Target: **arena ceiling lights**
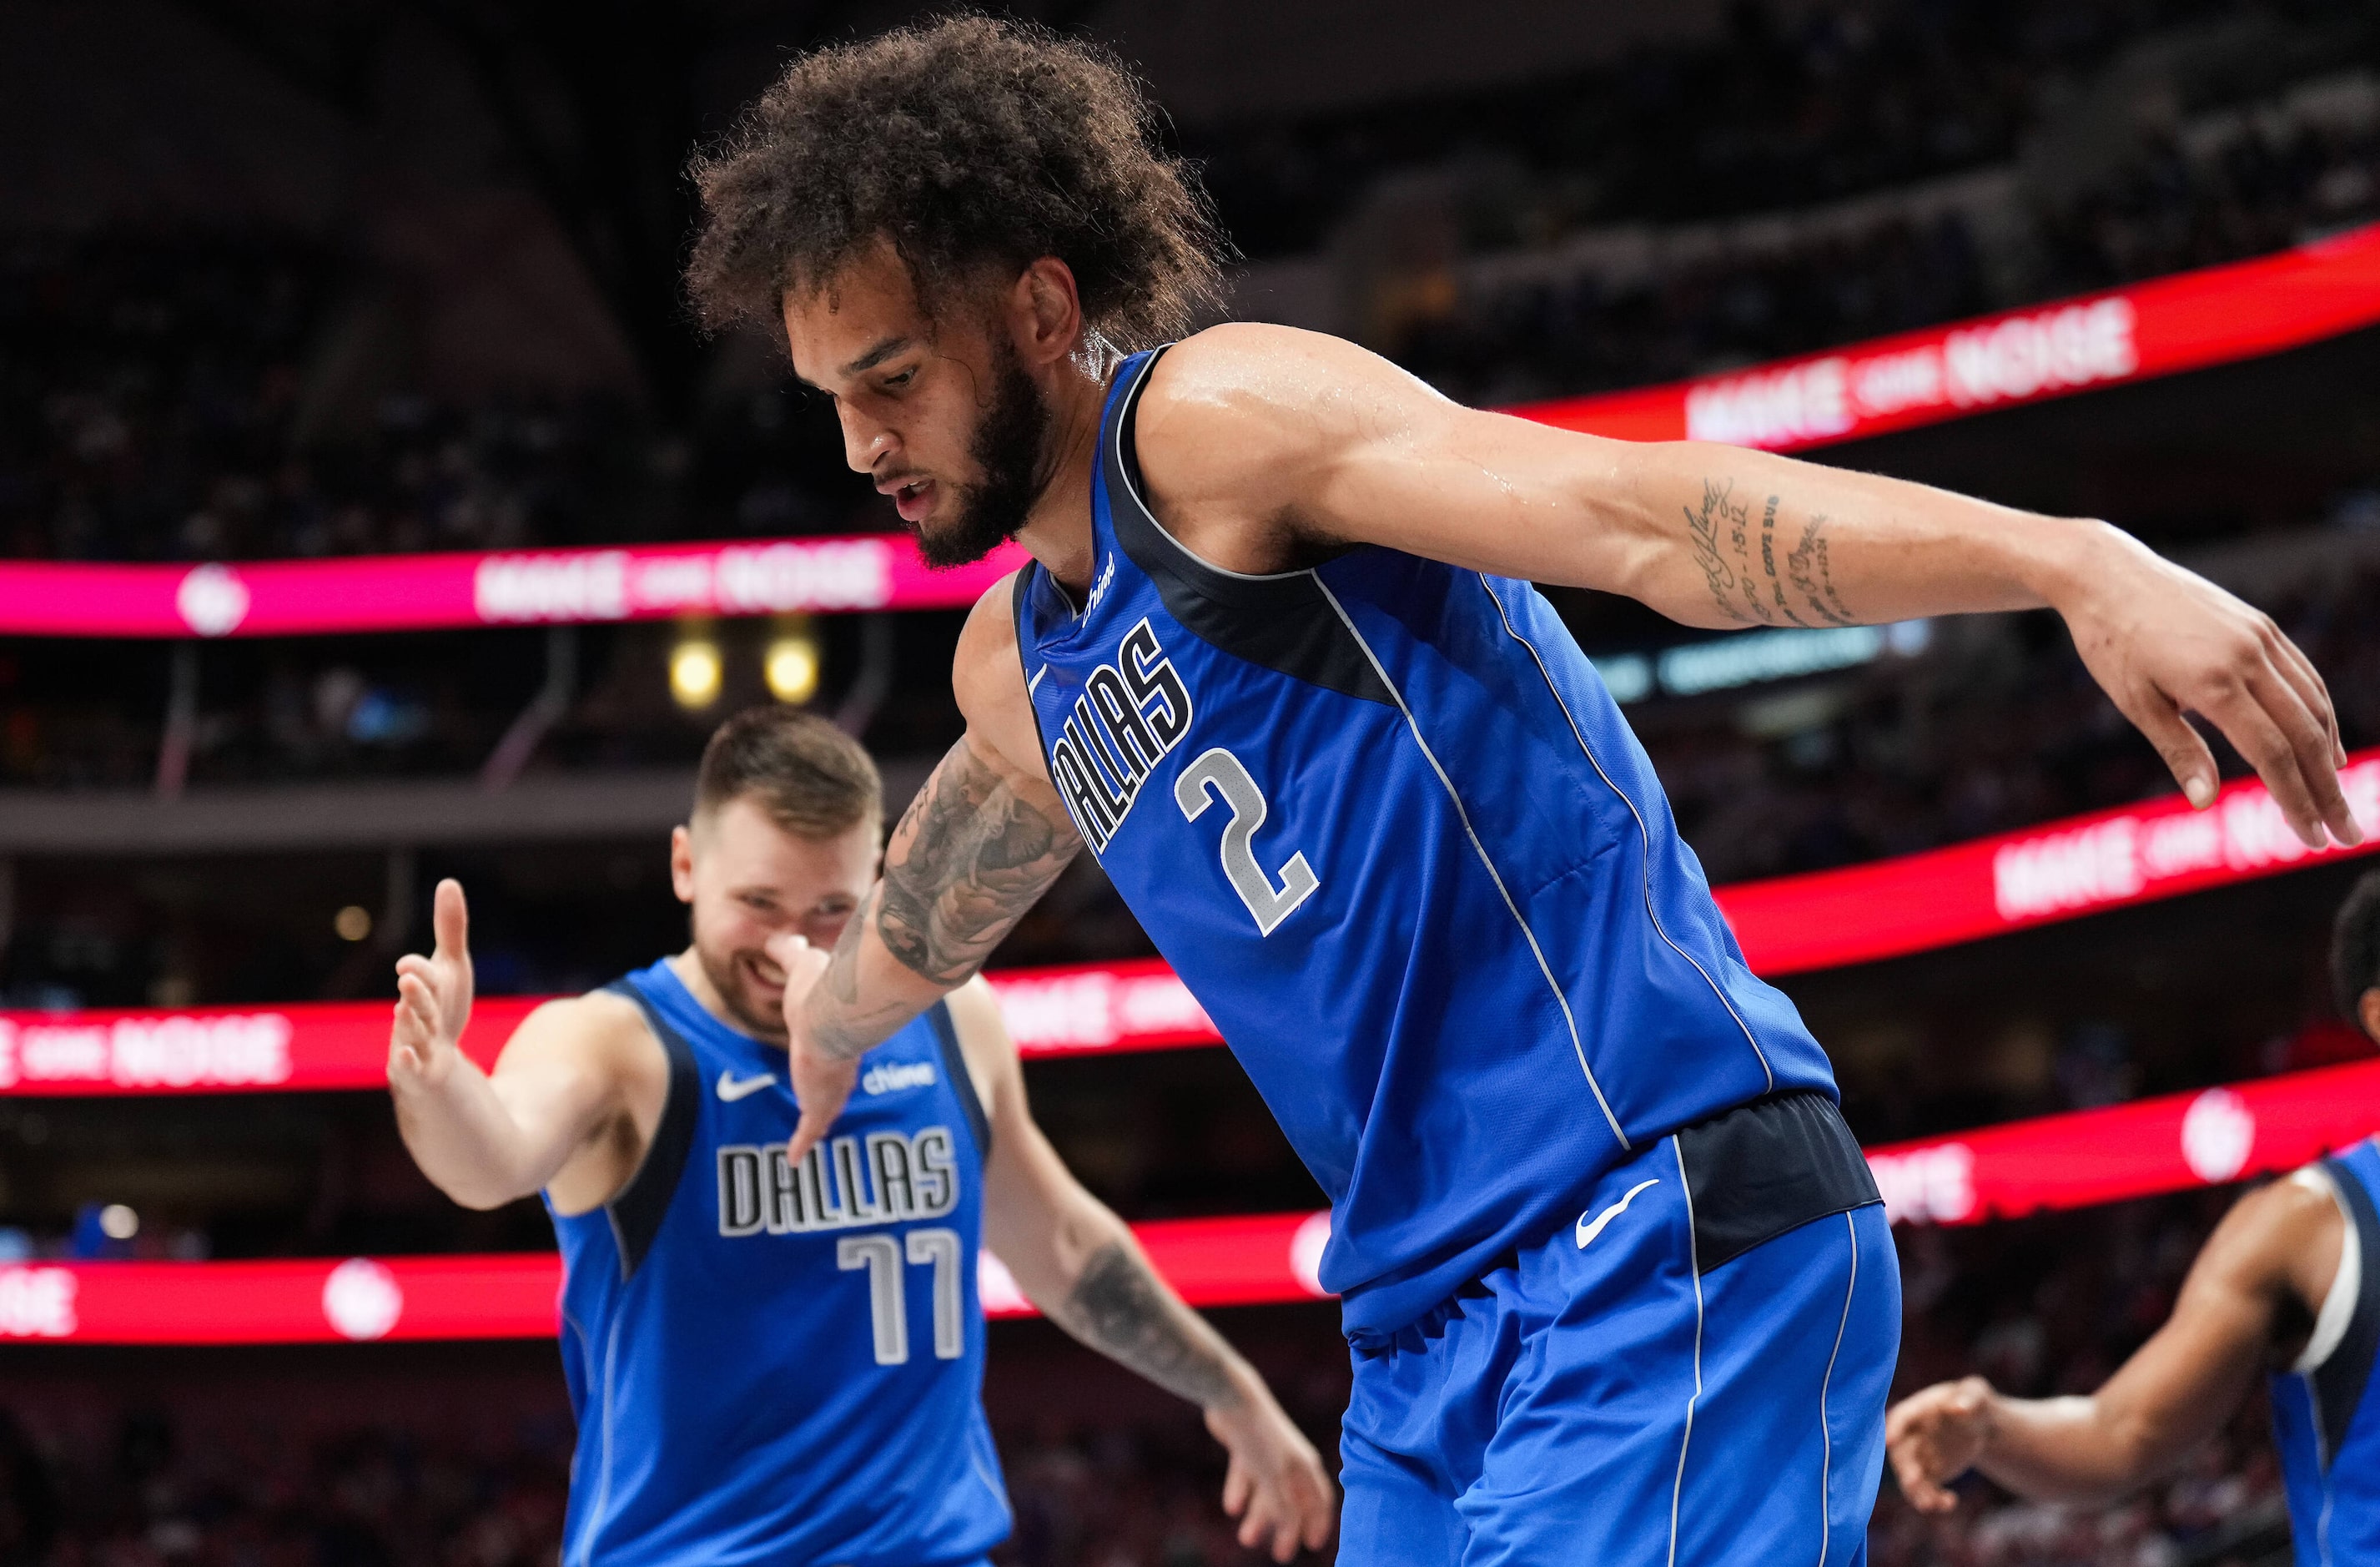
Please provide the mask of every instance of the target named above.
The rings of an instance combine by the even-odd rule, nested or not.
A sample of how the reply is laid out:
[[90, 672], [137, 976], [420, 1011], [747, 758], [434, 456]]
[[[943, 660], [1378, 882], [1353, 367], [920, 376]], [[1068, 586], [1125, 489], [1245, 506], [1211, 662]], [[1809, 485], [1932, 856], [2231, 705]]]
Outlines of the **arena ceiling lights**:
[[[832, 539], [181, 565], [0, 563], [0, 635], [178, 638], [399, 631], [723, 615], [821, 613], [965, 607], [1023, 558], [1013, 545], [972, 568], [930, 572], [904, 535]], [[2380, 224], [2277, 254], [1716, 376], [1641, 390], [1530, 405], [1510, 411], [1561, 427], [1636, 440], [1705, 439], [1783, 451], [1808, 448], [2258, 357], [2380, 322]]]

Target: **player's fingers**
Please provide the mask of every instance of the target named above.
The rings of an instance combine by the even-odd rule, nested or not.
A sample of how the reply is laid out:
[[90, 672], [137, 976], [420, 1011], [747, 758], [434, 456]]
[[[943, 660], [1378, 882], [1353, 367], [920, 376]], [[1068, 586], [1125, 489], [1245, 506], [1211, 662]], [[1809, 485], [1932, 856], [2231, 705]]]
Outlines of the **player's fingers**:
[[[2361, 834], [2338, 778], [2338, 742], [2326, 692], [2315, 677], [2309, 691], [2301, 676], [2277, 648], [2269, 650], [2266, 668], [2252, 677], [2252, 692], [2288, 744], [2323, 826], [2342, 844], [2360, 842]], [[2276, 629], [2272, 635], [2280, 647], [2288, 645]], [[2323, 846], [2317, 831], [2312, 846]]]
[[2348, 759], [2328, 687], [2309, 657], [2285, 634], [2274, 626], [2267, 635], [2267, 652], [2278, 673], [2289, 681], [2328, 735], [2333, 766], [2344, 766]]
[[438, 883], [433, 899], [433, 931], [435, 938], [435, 955], [440, 958], [457, 959], [468, 957], [468, 910], [463, 890], [456, 880], [448, 877]]
[[840, 1105], [830, 1111], [806, 1105], [801, 1111], [795, 1129], [789, 1141], [787, 1155], [788, 1164], [797, 1166], [810, 1149], [821, 1141], [840, 1110]]
[[[2301, 705], [2269, 674], [2261, 683], [2241, 682], [2206, 701], [2201, 709], [2255, 770], [2291, 829], [2310, 847], [2325, 847], [2321, 809], [2301, 759], [2300, 747], [2313, 736], [2314, 729]], [[2329, 773], [2327, 755], [2322, 755], [2322, 771]]]
[[1318, 1550], [1329, 1541], [1335, 1521], [1336, 1511], [1330, 1484], [1326, 1481], [1314, 1488], [1305, 1510], [1301, 1539], [1307, 1549]]
[[2214, 759], [2203, 737], [2183, 719], [2178, 707], [2161, 692], [2149, 688], [2123, 705], [2124, 712], [2155, 748], [2193, 808], [2203, 808], [2213, 803], [2218, 791], [2218, 776]]
[[1222, 1507], [1227, 1516], [1239, 1519], [1248, 1503], [1252, 1483], [1245, 1466], [1235, 1455], [1228, 1464], [1221, 1501]]

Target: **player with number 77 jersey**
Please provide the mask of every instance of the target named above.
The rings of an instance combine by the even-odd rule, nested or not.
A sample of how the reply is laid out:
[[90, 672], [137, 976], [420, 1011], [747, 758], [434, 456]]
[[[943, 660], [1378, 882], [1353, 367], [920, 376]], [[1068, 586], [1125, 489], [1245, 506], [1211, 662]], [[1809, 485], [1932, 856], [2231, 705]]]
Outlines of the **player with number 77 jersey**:
[[975, 1567], [1009, 1534], [1010, 1510], [979, 1399], [986, 1349], [978, 1260], [988, 1244], [1044, 1313], [1089, 1345], [1198, 1404], [1231, 1455], [1224, 1499], [1244, 1543], [1288, 1556], [1327, 1537], [1333, 1501], [1318, 1457], [1251, 1367], [1157, 1277], [1123, 1224], [1070, 1176], [1031, 1118], [1016, 1053], [986, 986], [965, 986], [867, 1052], [856, 1090], [820, 1142], [789, 1159], [798, 1111], [783, 1040], [783, 978], [832, 941], [868, 890], [878, 851], [880, 783], [865, 752], [824, 721], [772, 706], [730, 719], [705, 750], [692, 818], [672, 843], [673, 880], [693, 914], [693, 945], [592, 993], [546, 1004], [526, 1019], [486, 1074], [455, 1048], [472, 994], [462, 890], [450, 881], [436, 892], [434, 954], [403, 958], [388, 1074], [404, 1138], [425, 1173], [457, 1201], [480, 1209], [541, 1192], [564, 1257], [561, 1346], [579, 1432], [562, 1556], [566, 1566], [745, 1562]]

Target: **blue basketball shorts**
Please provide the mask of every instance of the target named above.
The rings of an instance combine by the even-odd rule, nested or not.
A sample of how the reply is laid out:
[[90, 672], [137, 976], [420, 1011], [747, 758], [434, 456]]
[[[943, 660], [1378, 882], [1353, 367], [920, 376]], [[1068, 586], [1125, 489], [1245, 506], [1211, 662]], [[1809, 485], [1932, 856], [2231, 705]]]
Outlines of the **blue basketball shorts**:
[[1804, 1095], [1762, 1101], [1651, 1144], [1603, 1178], [1572, 1227], [1522, 1250], [1414, 1325], [1354, 1342], [1354, 1385], [1342, 1432], [1344, 1506], [1339, 1560], [1349, 1567], [1675, 1567], [1679, 1563], [1861, 1564], [1884, 1457], [1882, 1423], [1900, 1339], [1900, 1298], [1896, 1250], [1863, 1158], [1829, 1099]]

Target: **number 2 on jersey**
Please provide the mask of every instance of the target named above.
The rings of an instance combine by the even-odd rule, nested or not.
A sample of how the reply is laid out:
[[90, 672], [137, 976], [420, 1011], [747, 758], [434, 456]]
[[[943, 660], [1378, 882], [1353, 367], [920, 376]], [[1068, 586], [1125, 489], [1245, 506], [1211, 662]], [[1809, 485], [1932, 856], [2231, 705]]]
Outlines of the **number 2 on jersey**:
[[1175, 779], [1174, 797], [1186, 820], [1196, 821], [1217, 796], [1232, 811], [1220, 841], [1220, 861], [1227, 879], [1257, 923], [1260, 935], [1267, 936], [1318, 888], [1318, 878], [1301, 851], [1294, 854], [1281, 869], [1278, 887], [1256, 860], [1251, 841], [1269, 815], [1269, 802], [1243, 763], [1229, 750], [1213, 747], [1189, 763]]

